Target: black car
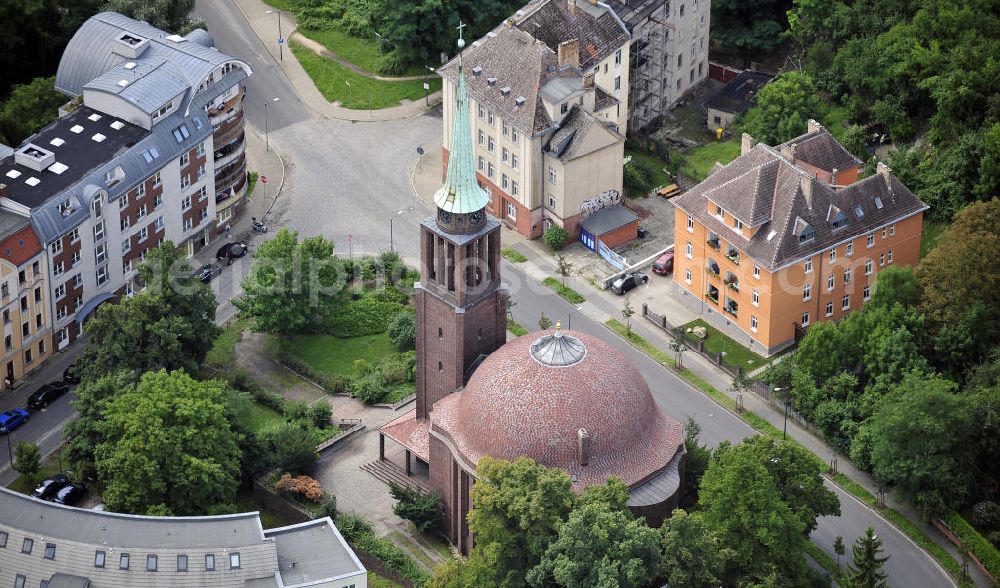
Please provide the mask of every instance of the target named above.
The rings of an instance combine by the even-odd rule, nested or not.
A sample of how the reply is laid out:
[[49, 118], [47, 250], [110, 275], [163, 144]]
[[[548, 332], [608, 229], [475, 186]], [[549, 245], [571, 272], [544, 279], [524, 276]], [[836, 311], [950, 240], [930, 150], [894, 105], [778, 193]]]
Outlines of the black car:
[[614, 281], [611, 286], [611, 291], [618, 295], [623, 295], [635, 288], [649, 281], [649, 277], [645, 274], [641, 272], [630, 272], [623, 275]]
[[63, 381], [45, 384], [41, 387], [28, 398], [27, 404], [29, 408], [38, 409], [46, 408], [49, 404], [67, 392], [69, 388], [69, 384]]
[[236, 259], [244, 256], [248, 252], [248, 248], [245, 243], [227, 243], [223, 245], [217, 250], [216, 259], [219, 261], [227, 260], [227, 264], [231, 264], [233, 259]]
[[87, 493], [87, 487], [78, 481], [64, 486], [55, 494], [53, 501], [59, 504], [71, 506], [76, 504]]
[[63, 371], [63, 381], [69, 384], [79, 384], [81, 380], [80, 369], [76, 361], [74, 361]]
[[51, 498], [60, 490], [72, 482], [65, 474], [56, 474], [41, 481], [30, 496], [47, 500]]
[[195, 272], [195, 277], [204, 283], [209, 283], [214, 275], [215, 275], [218, 268], [212, 264], [204, 265]]

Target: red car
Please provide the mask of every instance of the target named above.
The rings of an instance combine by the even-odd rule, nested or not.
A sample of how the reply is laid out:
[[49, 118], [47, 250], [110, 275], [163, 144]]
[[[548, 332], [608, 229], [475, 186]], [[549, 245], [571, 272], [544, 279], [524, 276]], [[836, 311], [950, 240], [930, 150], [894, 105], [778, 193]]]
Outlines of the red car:
[[652, 271], [657, 274], [665, 276], [671, 274], [673, 270], [674, 253], [672, 251], [668, 251], [658, 258], [652, 265]]

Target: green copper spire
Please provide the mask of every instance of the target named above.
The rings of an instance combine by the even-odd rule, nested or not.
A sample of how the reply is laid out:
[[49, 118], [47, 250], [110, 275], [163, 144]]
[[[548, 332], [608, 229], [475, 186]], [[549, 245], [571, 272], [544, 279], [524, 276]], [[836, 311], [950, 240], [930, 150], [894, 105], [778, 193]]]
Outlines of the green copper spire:
[[464, 75], [461, 51], [465, 44], [460, 32], [465, 25], [460, 25], [459, 54], [459, 70], [455, 110], [452, 125], [447, 173], [444, 185], [435, 194], [434, 200], [437, 207], [444, 212], [459, 214], [464, 214], [479, 211], [489, 204], [490, 197], [477, 183], [471, 129], [469, 121], [469, 107]]

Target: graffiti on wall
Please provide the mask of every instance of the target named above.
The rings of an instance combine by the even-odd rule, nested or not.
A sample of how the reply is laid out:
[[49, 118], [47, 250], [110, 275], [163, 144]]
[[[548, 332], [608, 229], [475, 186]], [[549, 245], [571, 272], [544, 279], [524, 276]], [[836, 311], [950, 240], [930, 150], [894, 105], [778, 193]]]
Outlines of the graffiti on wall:
[[582, 214], [586, 217], [595, 212], [621, 203], [622, 199], [621, 194], [616, 190], [612, 189], [600, 193], [594, 197], [581, 203], [580, 210]]

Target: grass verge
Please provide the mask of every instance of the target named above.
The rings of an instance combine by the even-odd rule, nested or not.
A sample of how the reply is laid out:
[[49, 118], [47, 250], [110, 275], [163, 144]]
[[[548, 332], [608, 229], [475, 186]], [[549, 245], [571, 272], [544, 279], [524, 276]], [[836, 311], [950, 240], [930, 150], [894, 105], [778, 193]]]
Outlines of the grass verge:
[[837, 584], [842, 584], [842, 580], [841, 575], [842, 571], [835, 560], [820, 546], [811, 540], [805, 543], [805, 551], [811, 557], [839, 583]]
[[370, 571], [368, 573], [367, 582], [369, 588], [399, 588], [399, 585], [386, 578], [378, 575]]
[[717, 161], [726, 165], [740, 154], [740, 142], [734, 139], [724, 142], [715, 142], [691, 149], [683, 154], [684, 161], [680, 169], [680, 173], [696, 181], [700, 182], [706, 178]]
[[528, 333], [529, 331], [517, 322], [512, 320], [507, 320], [507, 330], [514, 334], [516, 336], [522, 336]]
[[227, 325], [213, 343], [213, 346], [206, 355], [205, 362], [206, 366], [220, 369], [231, 368], [235, 367], [235, 346], [239, 341], [244, 330], [248, 327], [249, 321], [245, 320], [236, 320]]
[[[961, 568], [958, 562], [941, 546], [936, 543], [918, 526], [894, 509], [886, 507], [877, 507], [875, 497], [861, 485], [841, 473], [831, 476], [832, 480], [846, 491], [877, 511], [928, 553], [962, 586], [972, 586], [971, 582], [961, 579]], [[678, 373], [685, 380], [724, 407], [734, 412], [752, 427], [761, 433], [777, 439], [783, 433], [763, 418], [748, 410], [737, 412], [735, 400], [715, 388], [704, 379], [687, 370], [683, 370]], [[609, 319], [604, 324], [612, 330], [622, 336], [634, 346], [665, 366], [672, 367], [674, 363], [672, 358], [637, 334], [625, 335], [625, 326], [615, 319]], [[792, 438], [786, 442], [796, 444], [812, 456], [820, 466], [822, 472], [828, 473], [829, 469], [828, 464]]]
[[579, 304], [585, 302], [585, 298], [575, 290], [569, 287], [564, 285], [556, 279], [552, 277], [546, 277], [542, 283], [554, 291], [560, 296], [572, 304]]
[[501, 250], [501, 255], [509, 261], [513, 263], [521, 263], [526, 262], [528, 258], [524, 255], [511, 247], [502, 247]]
[[[331, 102], [339, 102], [342, 107], [356, 110], [373, 109], [381, 109], [398, 106], [403, 99], [415, 101], [424, 99], [425, 93], [423, 86], [424, 80], [402, 81], [380, 81], [360, 75], [328, 58], [320, 56], [299, 43], [292, 41], [290, 47], [293, 53], [325, 98]], [[441, 89], [441, 79], [426, 80], [430, 85], [429, 93], [433, 93]]]
[[[705, 327], [708, 335], [703, 342], [705, 350], [717, 354], [725, 351], [724, 361], [731, 365], [736, 365], [748, 370], [759, 367], [767, 362], [763, 357], [751, 351], [745, 346], [737, 342], [710, 325], [701, 318], [681, 326], [685, 331], [695, 327]], [[692, 341], [698, 340], [690, 334], [685, 335]]]
[[247, 200], [251, 199], [259, 179], [259, 173], [255, 171], [248, 172], [248, 184], [246, 194]]
[[[345, 60], [373, 74], [379, 74], [380, 62], [383, 54], [380, 50], [377, 42], [373, 39], [360, 38], [335, 29], [326, 30], [298, 29], [297, 32], [321, 44], [332, 53]], [[430, 73], [419, 65], [411, 65], [399, 75], [408, 76], [427, 74]]]

